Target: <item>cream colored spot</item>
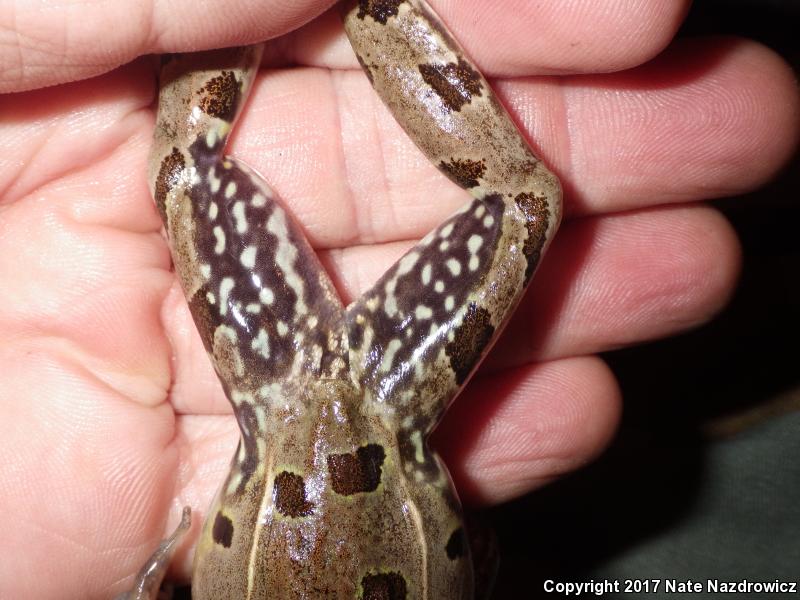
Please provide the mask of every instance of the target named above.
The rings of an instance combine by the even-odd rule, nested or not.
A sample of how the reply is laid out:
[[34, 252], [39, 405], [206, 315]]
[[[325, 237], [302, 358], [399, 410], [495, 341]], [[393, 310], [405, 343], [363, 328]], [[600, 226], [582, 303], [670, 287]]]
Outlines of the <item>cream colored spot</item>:
[[470, 271], [475, 271], [479, 268], [480, 264], [480, 260], [478, 256], [477, 255], [473, 255], [470, 259], [468, 266]]
[[253, 314], [260, 314], [262, 309], [261, 305], [257, 303], [250, 303], [245, 308], [246, 312]]
[[488, 215], [483, 219], [483, 224], [485, 228], [489, 228], [493, 226], [495, 221], [494, 217], [492, 215]]
[[255, 408], [256, 418], [259, 428], [262, 432], [266, 430], [267, 422], [267, 416], [265, 408], [261, 405], [256, 405]]
[[215, 167], [212, 166], [209, 172], [208, 176], [209, 186], [212, 193], [215, 194], [218, 192], [221, 187], [221, 179], [216, 176]]
[[230, 200], [236, 193], [237, 189], [237, 185], [234, 181], [230, 181], [227, 185], [225, 191], [225, 197]]
[[244, 201], [237, 201], [234, 205], [232, 210], [234, 218], [236, 222], [236, 227], [237, 233], [242, 234], [246, 233], [248, 229], [248, 224], [246, 216], [245, 205]]
[[206, 144], [208, 148], [213, 148], [217, 141], [218, 137], [216, 129], [212, 128], [206, 133]]
[[287, 324], [283, 321], [278, 321], [278, 322], [276, 326], [278, 332], [281, 337], [285, 337], [286, 336], [288, 332], [288, 328]]
[[270, 359], [270, 354], [269, 337], [266, 331], [263, 328], [259, 330], [258, 334], [251, 343], [251, 348], [266, 359]]
[[480, 219], [485, 213], [486, 208], [484, 204], [480, 203], [476, 208], [475, 210], [475, 214], [476, 218]]
[[403, 345], [401, 340], [397, 339], [392, 339], [387, 346], [380, 369], [383, 372], [388, 372], [392, 367], [396, 353]]
[[255, 193], [252, 199], [252, 204], [254, 207], [261, 208], [265, 206], [267, 202], [267, 198], [263, 194]]
[[446, 298], [444, 306], [445, 306], [446, 311], [452, 311], [455, 305], [455, 300], [453, 296], [451, 295]]
[[205, 263], [200, 265], [200, 272], [203, 278], [207, 280], [211, 277], [211, 266]]
[[483, 238], [478, 235], [472, 235], [468, 241], [468, 249], [471, 254], [477, 253], [483, 243]]
[[422, 282], [425, 286], [429, 285], [432, 277], [432, 265], [429, 263], [425, 265], [422, 271]]
[[437, 293], [441, 293], [445, 290], [445, 286], [443, 281], [441, 280], [437, 280], [434, 286], [434, 288]]
[[294, 266], [298, 256], [298, 250], [289, 239], [286, 213], [282, 210], [277, 208], [269, 217], [267, 224], [267, 230], [278, 238], [278, 242], [275, 254], [275, 263], [284, 275], [284, 280], [295, 293], [297, 299], [294, 308], [297, 315], [304, 315], [309, 311], [305, 301], [305, 284]]
[[234, 279], [230, 277], [225, 277], [220, 284], [219, 297], [220, 295], [220, 315], [227, 315], [228, 305], [228, 298], [235, 285]]
[[216, 219], [218, 215], [218, 206], [216, 202], [211, 202], [209, 208], [209, 217], [212, 221]]
[[242, 253], [240, 257], [240, 261], [243, 266], [248, 269], [254, 269], [256, 262], [257, 248], [254, 246], [248, 246]]
[[450, 242], [448, 241], [443, 241], [439, 246], [439, 251], [444, 252], [448, 250], [450, 246]]
[[[231, 495], [236, 491], [240, 484], [243, 478], [241, 473], [238, 470], [232, 473], [229, 483], [226, 489], [226, 494]], [[244, 459], [242, 458], [237, 462], [242, 463]], [[242, 447], [242, 454], [244, 454], [244, 450]]]
[[266, 305], [270, 305], [274, 302], [275, 298], [274, 293], [271, 288], [265, 287], [260, 290], [259, 295], [259, 299], [261, 303]]
[[224, 169], [229, 170], [232, 168], [233, 164], [230, 160], [224, 160], [222, 164], [224, 168]]
[[410, 435], [410, 440], [415, 450], [415, 460], [419, 463], [425, 463], [424, 449], [421, 432], [417, 430]]
[[310, 329], [314, 329], [317, 325], [318, 323], [318, 319], [317, 317], [312, 315], [308, 319], [307, 324]]
[[221, 255], [225, 251], [226, 243], [226, 236], [224, 230], [219, 226], [215, 226], [213, 230], [214, 235], [216, 240], [216, 244], [214, 250], [217, 255]]
[[418, 305], [415, 312], [415, 317], [419, 320], [426, 320], [432, 318], [433, 312], [431, 308], [423, 305]]
[[399, 261], [398, 265], [397, 276], [401, 276], [406, 274], [411, 271], [411, 270], [418, 261], [420, 256], [418, 252], [411, 252], [405, 256]]
[[454, 228], [454, 224], [453, 223], [449, 223], [441, 229], [440, 234], [439, 234], [441, 238], [448, 238], [452, 233]]
[[214, 293], [212, 292], [207, 292], [206, 297], [207, 301], [212, 305], [216, 304], [216, 297]]
[[447, 267], [453, 276], [457, 276], [460, 275], [462, 269], [461, 264], [458, 260], [450, 258], [446, 263]]

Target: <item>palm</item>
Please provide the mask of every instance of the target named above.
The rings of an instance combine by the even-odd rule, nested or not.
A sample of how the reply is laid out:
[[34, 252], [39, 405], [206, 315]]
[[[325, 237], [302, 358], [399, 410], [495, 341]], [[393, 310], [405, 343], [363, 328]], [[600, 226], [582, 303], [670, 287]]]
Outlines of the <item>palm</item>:
[[[0, 579], [0, 596], [45, 598], [108, 597], [117, 581], [135, 571], [185, 503], [202, 512], [224, 474], [238, 434], [175, 280], [144, 176], [153, 119], [153, 67], [141, 60], [93, 80], [0, 98], [4, 137], [0, 237], [0, 326], [5, 334], [0, 350], [0, 505], [6, 507]], [[743, 190], [771, 175], [794, 143], [791, 80], [778, 60], [752, 43], [695, 43], [690, 54], [710, 59], [695, 71], [673, 73], [688, 52], [679, 48], [640, 70], [591, 78], [523, 79], [500, 83], [498, 90], [546, 160], [567, 182], [568, 216], [584, 216], [566, 224], [509, 331], [446, 420], [438, 440], [467, 502], [506, 500], [590, 459], [611, 436], [618, 414], [618, 393], [612, 376], [593, 353], [671, 333], [702, 322], [721, 306], [734, 283], [738, 250], [728, 225], [714, 212], [687, 202]], [[368, 287], [402, 252], [455, 209], [464, 198], [416, 150], [373, 95], [364, 76], [353, 67], [330, 14], [277, 46], [311, 67], [263, 71], [230, 150], [268, 179], [307, 232], [347, 303]], [[553, 35], [550, 49], [533, 45], [527, 32], [475, 0], [473, 10], [489, 16], [487, 32], [469, 28], [477, 19], [442, 10], [489, 74], [523, 75], [543, 70], [590, 71], [633, 66], [657, 50], [658, 38], [627, 41], [627, 54], [598, 45], [585, 54], [558, 55], [568, 42]], [[666, 37], [679, 19], [649, 15], [640, 20]], [[610, 22], [587, 33], [589, 45], [614, 28]], [[733, 111], [723, 98], [748, 98]], [[490, 30], [505, 27], [501, 49]], [[751, 156], [763, 156], [756, 167], [744, 168]]]

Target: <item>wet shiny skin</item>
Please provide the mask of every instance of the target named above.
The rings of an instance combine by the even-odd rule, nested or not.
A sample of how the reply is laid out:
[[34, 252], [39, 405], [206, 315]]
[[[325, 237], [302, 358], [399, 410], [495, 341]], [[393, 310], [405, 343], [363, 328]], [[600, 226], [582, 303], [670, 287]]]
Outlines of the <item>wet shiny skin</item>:
[[[458, 499], [443, 465], [425, 444], [429, 433], [480, 362], [511, 315], [559, 224], [562, 193], [557, 179], [535, 157], [480, 73], [422, 0], [363, 0], [342, 5], [345, 29], [371, 83], [408, 134], [440, 169], [473, 196], [464, 207], [420, 242], [353, 304], [345, 308], [300, 230], [260, 176], [224, 154], [226, 140], [252, 86], [262, 50], [257, 46], [175, 56], [163, 60], [157, 126], [150, 161], [151, 189], [165, 225], [176, 270], [200, 334], [233, 408], [242, 436], [228, 476], [209, 511], [196, 552], [192, 588], [194, 599], [327, 598], [465, 600], [475, 598], [472, 564]], [[125, 598], [154, 599], [168, 562], [190, 521], [186, 511], [181, 527], [150, 560]]]

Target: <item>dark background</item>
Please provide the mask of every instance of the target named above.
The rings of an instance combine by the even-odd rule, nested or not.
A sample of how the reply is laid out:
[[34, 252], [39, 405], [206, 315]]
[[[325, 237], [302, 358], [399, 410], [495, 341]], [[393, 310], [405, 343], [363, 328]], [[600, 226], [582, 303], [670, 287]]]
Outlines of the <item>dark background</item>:
[[[605, 355], [622, 384], [625, 406], [622, 427], [612, 447], [593, 465], [559, 482], [485, 514], [498, 531], [502, 560], [494, 600], [563, 597], [542, 591], [545, 579], [573, 582], [656, 578], [662, 580], [658, 593], [609, 593], [602, 598], [677, 598], [664, 592], [663, 579], [781, 581], [800, 581], [800, 169], [797, 157], [776, 181], [755, 193], [715, 203], [732, 221], [744, 246], [744, 269], [740, 286], [729, 308], [711, 324], [684, 336]], [[800, 2], [793, 0], [697, 0], [679, 36], [730, 34], [756, 39], [780, 53], [798, 71], [800, 52]], [[800, 590], [793, 596], [734, 594], [739, 598], [800, 598]], [[690, 594], [705, 599], [732, 595]]]

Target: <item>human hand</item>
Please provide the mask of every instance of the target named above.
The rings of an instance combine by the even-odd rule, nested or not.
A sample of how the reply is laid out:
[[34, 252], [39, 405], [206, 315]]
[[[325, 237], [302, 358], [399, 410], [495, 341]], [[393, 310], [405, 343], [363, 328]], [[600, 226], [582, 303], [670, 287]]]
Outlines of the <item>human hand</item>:
[[[513, 323], [446, 419], [436, 438], [466, 502], [493, 503], [509, 499], [591, 460], [612, 436], [619, 413], [619, 393], [612, 375], [594, 353], [675, 333], [706, 321], [727, 301], [738, 273], [738, 244], [723, 217], [696, 201], [743, 192], [767, 180], [788, 156], [797, 138], [797, 95], [790, 72], [772, 53], [750, 42], [726, 39], [682, 41], [650, 61], [671, 39], [686, 9], [681, 2], [651, 2], [614, 12], [595, 0], [564, 14], [556, 6], [507, 1], [501, 13], [492, 2], [433, 3], [486, 73], [546, 163], [563, 178], [567, 206], [565, 222]], [[2, 199], [0, 221], [0, 326], [5, 333], [0, 364], [0, 505], [7, 507], [0, 566], [0, 597], [101, 598], [116, 592], [178, 519], [183, 504], [204, 510], [227, 468], [238, 433], [177, 286], [144, 176], [153, 121], [154, 71], [150, 61], [140, 60], [89, 81], [3, 97]], [[262, 172], [304, 227], [347, 302], [364, 290], [405, 250], [465, 200], [416, 150], [371, 92], [341, 33], [335, 12], [269, 44], [269, 70], [262, 73], [229, 152]], [[8, 69], [0, 84], [8, 92], [103, 72], [142, 53], [242, 44], [289, 31], [332, 3], [227, 2], [218, 14], [186, 19], [173, 1], [167, 15], [130, 16], [139, 3], [114, 3], [108, 15], [76, 5], [70, 22], [32, 3], [15, 18], [19, 39], [37, 40], [14, 49], [27, 69], [19, 79]], [[29, 66], [63, 53], [70, 58], [57, 68]]]

